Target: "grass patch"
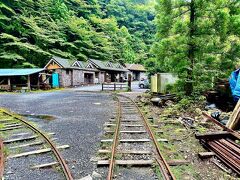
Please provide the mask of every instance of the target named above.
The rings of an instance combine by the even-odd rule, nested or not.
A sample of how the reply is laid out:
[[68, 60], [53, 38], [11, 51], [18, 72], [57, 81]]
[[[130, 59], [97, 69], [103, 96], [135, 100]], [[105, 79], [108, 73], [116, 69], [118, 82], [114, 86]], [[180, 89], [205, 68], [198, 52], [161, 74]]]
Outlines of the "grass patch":
[[195, 178], [193, 179], [198, 179], [200, 180], [201, 178], [195, 171], [193, 166], [190, 164], [188, 165], [183, 165], [172, 167], [171, 168], [172, 171], [176, 178], [177, 179], [190, 179], [188, 178], [192, 179]]

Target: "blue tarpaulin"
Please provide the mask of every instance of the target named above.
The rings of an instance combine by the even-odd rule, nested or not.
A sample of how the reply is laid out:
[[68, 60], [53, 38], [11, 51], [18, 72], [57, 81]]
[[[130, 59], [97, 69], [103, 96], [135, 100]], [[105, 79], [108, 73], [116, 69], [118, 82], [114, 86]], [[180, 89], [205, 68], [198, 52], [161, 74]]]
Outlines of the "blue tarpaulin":
[[229, 80], [230, 84], [231, 91], [234, 99], [234, 101], [238, 101], [240, 98], [240, 77], [239, 72], [240, 74], [240, 69], [235, 70], [237, 71], [232, 72], [232, 73]]

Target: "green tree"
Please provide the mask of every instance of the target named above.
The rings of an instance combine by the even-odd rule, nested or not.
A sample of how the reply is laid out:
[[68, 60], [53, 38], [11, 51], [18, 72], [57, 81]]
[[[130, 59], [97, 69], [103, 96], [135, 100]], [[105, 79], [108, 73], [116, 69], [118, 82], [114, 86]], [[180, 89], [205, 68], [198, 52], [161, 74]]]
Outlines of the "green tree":
[[239, 46], [238, 42], [239, 36], [239, 32], [234, 32], [234, 28], [230, 26], [233, 22], [239, 25], [239, 10], [239, 1], [230, 0], [220, 0], [222, 1], [214, 0], [209, 1], [205, 0], [157, 0], [156, 17], [157, 32], [156, 36], [157, 40], [152, 47], [152, 51], [159, 62], [161, 71], [165, 71], [177, 73], [180, 79], [178, 86], [177, 85], [178, 91], [184, 92], [188, 95], [194, 93], [198, 93], [210, 88], [213, 81], [220, 77], [226, 76], [228, 72], [224, 67], [231, 67], [234, 61], [236, 61], [236, 54], [239, 54]]
[[[87, 1], [79, 0], [30, 0], [26, 1], [18, 0], [11, 1], [5, 0], [1, 0], [0, 5], [0, 67], [19, 67], [34, 66], [43, 67], [52, 55], [55, 55], [71, 59], [86, 60], [89, 58], [93, 58], [101, 60], [109, 60], [123, 62], [142, 62], [147, 58], [150, 41], [152, 35], [147, 34], [153, 27], [152, 20], [147, 19], [153, 16], [152, 9], [144, 8], [147, 2], [143, 1], [137, 1], [131, 2], [127, 0], [125, 2], [132, 5], [125, 11], [126, 18], [119, 14], [112, 14], [111, 4], [118, 5], [109, 0], [91, 0]], [[119, 20], [124, 17], [127, 21], [125, 26]]]

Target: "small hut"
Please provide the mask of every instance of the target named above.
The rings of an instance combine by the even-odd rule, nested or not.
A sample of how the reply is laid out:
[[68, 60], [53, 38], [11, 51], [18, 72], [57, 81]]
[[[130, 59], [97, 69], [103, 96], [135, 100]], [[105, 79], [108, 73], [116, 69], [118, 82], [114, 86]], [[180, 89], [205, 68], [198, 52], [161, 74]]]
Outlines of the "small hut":
[[44, 69], [38, 68], [33, 68], [29, 69], [0, 69], [0, 89], [3, 90], [9, 90], [7, 91], [16, 90], [31, 90], [31, 88], [39, 88], [40, 84], [40, 78], [39, 80], [40, 74], [40, 73], [44, 71]]

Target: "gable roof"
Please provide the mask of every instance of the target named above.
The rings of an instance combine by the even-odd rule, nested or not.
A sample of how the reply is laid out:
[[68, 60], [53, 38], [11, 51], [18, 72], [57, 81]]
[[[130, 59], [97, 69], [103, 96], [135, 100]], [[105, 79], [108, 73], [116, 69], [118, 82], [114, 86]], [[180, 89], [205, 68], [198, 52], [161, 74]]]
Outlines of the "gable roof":
[[73, 66], [81, 68], [86, 68], [86, 63], [82, 61], [76, 61], [71, 65]]
[[52, 59], [53, 59], [59, 63], [62, 67], [66, 68], [70, 68], [73, 62], [72, 60], [62, 58], [54, 56]]
[[113, 63], [109, 61], [103, 61], [91, 59], [88, 60], [97, 68], [103, 70], [119, 71], [125, 72], [128, 71], [126, 68], [119, 63]]
[[30, 68], [32, 69], [28, 68], [30, 69], [0, 69], [0, 76], [21, 76], [34, 74], [40, 72], [44, 70], [45, 69], [39, 68]]
[[72, 65], [74, 61], [67, 59], [62, 58], [55, 56], [53, 56], [50, 61], [49, 61], [45, 67], [45, 68], [53, 61], [58, 64], [61, 68], [71, 68]]
[[125, 64], [125, 65], [128, 70], [137, 71], [144, 71], [145, 73], [146, 70], [143, 65], [139, 64]]

